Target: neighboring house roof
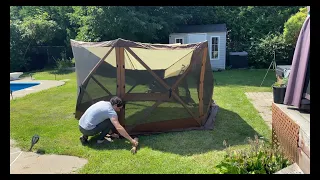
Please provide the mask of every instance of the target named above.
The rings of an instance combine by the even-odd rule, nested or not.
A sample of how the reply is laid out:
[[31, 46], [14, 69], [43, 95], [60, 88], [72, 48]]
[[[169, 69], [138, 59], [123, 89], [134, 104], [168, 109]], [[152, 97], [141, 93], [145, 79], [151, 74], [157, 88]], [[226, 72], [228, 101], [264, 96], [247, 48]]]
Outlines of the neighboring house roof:
[[211, 32], [225, 32], [227, 31], [226, 26], [226, 24], [208, 24], [206, 25], [182, 25], [178, 26], [178, 30], [173, 33], [194, 33]]

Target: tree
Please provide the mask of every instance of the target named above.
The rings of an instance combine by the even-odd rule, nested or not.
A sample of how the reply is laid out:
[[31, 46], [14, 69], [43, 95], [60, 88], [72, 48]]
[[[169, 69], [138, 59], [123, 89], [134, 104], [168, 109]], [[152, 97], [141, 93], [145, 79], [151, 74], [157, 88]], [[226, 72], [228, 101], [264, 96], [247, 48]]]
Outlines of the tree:
[[304, 8], [300, 8], [299, 12], [298, 12], [289, 18], [288, 21], [285, 22], [284, 27], [284, 31], [283, 33], [285, 41], [292, 46], [295, 46], [296, 43], [300, 33], [300, 31], [305, 20], [307, 16], [307, 9], [306, 7]]
[[27, 39], [22, 36], [24, 33], [21, 27], [21, 22], [17, 20], [10, 20], [10, 72], [17, 71], [18, 71], [26, 67], [30, 59], [28, 58], [23, 58], [25, 51], [27, 47]]
[[[86, 41], [103, 41], [121, 38], [134, 41], [154, 43], [168, 43], [170, 33], [176, 32], [178, 25], [195, 25], [225, 23], [227, 26], [227, 52], [234, 51], [248, 51], [249, 55], [249, 64], [252, 65], [259, 63], [268, 66], [267, 63], [261, 63], [261, 58], [269, 58], [260, 56], [263, 51], [261, 44], [263, 39], [272, 41], [271, 34], [282, 34], [285, 30], [285, 39], [290, 42], [289, 37], [297, 33], [292, 33], [297, 25], [291, 26], [291, 19], [284, 29], [284, 23], [294, 14], [299, 10], [300, 6], [10, 6], [10, 30], [11, 34], [10, 41], [10, 51], [20, 51], [32, 42], [34, 45], [59, 46], [65, 46], [68, 53], [67, 57], [72, 57], [72, 50], [70, 44], [70, 39]], [[10, 57], [10, 61], [19, 61], [26, 66], [21, 57], [25, 56], [19, 52]], [[38, 53], [37, 49], [25, 55], [26, 59]], [[274, 41], [282, 42], [281, 37]], [[31, 65], [36, 62], [28, 61]]]

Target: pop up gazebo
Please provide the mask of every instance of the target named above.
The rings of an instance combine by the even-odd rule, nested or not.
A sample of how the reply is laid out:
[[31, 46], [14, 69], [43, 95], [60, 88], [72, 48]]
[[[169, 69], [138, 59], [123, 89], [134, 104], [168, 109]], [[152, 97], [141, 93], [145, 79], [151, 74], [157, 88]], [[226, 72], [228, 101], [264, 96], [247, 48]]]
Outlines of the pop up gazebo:
[[75, 60], [78, 90], [75, 116], [78, 120], [88, 107], [97, 101], [104, 100], [108, 101], [112, 96], [119, 96], [125, 103], [125, 107], [119, 114], [119, 122], [125, 127], [129, 134], [146, 134], [173, 131], [192, 129], [212, 129], [217, 107], [212, 99], [213, 91], [213, 80], [212, 69], [209, 61], [207, 49], [208, 45], [207, 41], [194, 44], [152, 44], [135, 42], [121, 39], [102, 42], [84, 42], [71, 40], [71, 45]]

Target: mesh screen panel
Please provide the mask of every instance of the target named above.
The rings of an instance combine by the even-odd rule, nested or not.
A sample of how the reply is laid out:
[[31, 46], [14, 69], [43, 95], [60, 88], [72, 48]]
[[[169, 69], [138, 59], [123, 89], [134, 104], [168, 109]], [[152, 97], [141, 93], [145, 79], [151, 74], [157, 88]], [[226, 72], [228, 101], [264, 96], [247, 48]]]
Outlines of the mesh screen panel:
[[82, 92], [81, 104], [86, 103], [91, 103], [92, 101], [92, 100], [88, 95], [88, 94], [83, 91]]
[[192, 117], [184, 107], [178, 102], [174, 100], [173, 101], [167, 102], [163, 102], [152, 111], [149, 116], [148, 115], [144, 121], [145, 123], [149, 122], [153, 122], [169, 120], [175, 119], [188, 118]]
[[[146, 123], [162, 121], [170, 120], [175, 119], [188, 118], [192, 117], [188, 112], [180, 103], [176, 101], [164, 102], [157, 103], [156, 101], [136, 101], [132, 102], [127, 102], [125, 106], [125, 125], [128, 126], [133, 126]], [[152, 107], [156, 104], [158, 105], [154, 108]]]
[[156, 101], [130, 101], [132, 102], [127, 102], [125, 106], [125, 124], [126, 126], [130, 126], [138, 124], [146, 122], [145, 121], [145, 116], [150, 110], [150, 109]]
[[[92, 98], [93, 101], [95, 101], [100, 98], [106, 96], [110, 95], [103, 89], [103, 84], [102, 87], [92, 78], [90, 78], [87, 85], [86, 90], [91, 98]], [[98, 79], [97, 81], [99, 82]]]
[[96, 69], [93, 73], [89, 75], [88, 79], [85, 83], [83, 87], [82, 88], [88, 93], [82, 93], [83, 95], [79, 105], [79, 109], [84, 109], [88, 108], [91, 104], [100, 100], [109, 100], [111, 97], [116, 95], [117, 85], [117, 68], [109, 64], [110, 62], [116, 64], [115, 51], [114, 49], [110, 54]]
[[204, 88], [203, 89], [203, 110], [204, 114], [206, 114], [210, 105], [210, 101], [212, 100], [213, 92], [213, 73], [210, 62], [208, 56], [206, 62], [205, 67], [204, 80], [203, 84]]
[[116, 63], [117, 65], [116, 58], [115, 54], [116, 52], [114, 48], [111, 53], [109, 55], [105, 60], [106, 61], [102, 62], [93, 74], [93, 77], [109, 91], [112, 95], [116, 95], [117, 89], [117, 72]]
[[[167, 91], [164, 87], [164, 86], [159, 83], [152, 75], [152, 74], [145, 69], [146, 70], [125, 70], [125, 85], [126, 93], [164, 93]], [[155, 73], [157, 74], [161, 74], [161, 71], [159, 71]]]
[[80, 95], [79, 97], [81, 101], [80, 102], [77, 106], [76, 109], [76, 111], [79, 111], [84, 113], [88, 107], [89, 108], [93, 103], [93, 101], [86, 91], [85, 93], [84, 90], [82, 90]]
[[199, 115], [199, 92], [198, 88], [199, 84], [200, 72], [199, 70], [196, 71], [192, 71], [187, 74], [181, 82], [178, 87], [179, 90], [177, 94], [178, 94], [181, 99], [197, 118]]
[[[125, 81], [126, 93], [135, 93], [135, 97], [131, 97], [131, 99], [127, 101], [125, 109], [125, 123], [130, 126], [144, 123], [161, 121], [174, 119], [187, 118], [192, 117], [182, 105], [181, 103], [174, 99], [173, 95], [144, 67], [141, 64], [138, 60], [133, 57], [130, 53], [125, 50]], [[186, 51], [177, 58], [179, 59], [172, 60], [172, 63], [167, 65], [167, 69], [157, 69], [152, 71], [164, 81], [168, 86], [172, 87], [189, 66], [184, 63], [190, 61], [191, 55], [190, 51]], [[197, 105], [191, 103], [193, 98], [198, 102], [197, 95], [191, 97], [188, 85], [188, 79], [192, 82], [194, 77], [190, 74], [189, 78], [185, 76], [185, 80], [182, 80], [178, 87], [174, 90], [184, 103], [193, 111], [198, 111]], [[150, 96], [149, 101], [139, 101], [139, 96], [145, 96], [153, 94], [163, 94], [165, 99], [161, 99], [161, 103], [154, 104], [159, 100], [159, 96]], [[152, 57], [139, 56], [143, 61], [148, 60], [148, 65], [152, 64]], [[170, 76], [166, 76], [166, 70], [171, 68]], [[154, 106], [155, 104], [155, 108], [151, 108]]]

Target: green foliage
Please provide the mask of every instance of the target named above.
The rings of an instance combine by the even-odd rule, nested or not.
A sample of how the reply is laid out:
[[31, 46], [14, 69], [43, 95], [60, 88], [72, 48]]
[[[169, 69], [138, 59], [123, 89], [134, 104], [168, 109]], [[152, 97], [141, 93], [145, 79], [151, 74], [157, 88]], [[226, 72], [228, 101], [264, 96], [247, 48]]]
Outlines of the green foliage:
[[284, 31], [283, 33], [286, 43], [290, 44], [293, 46], [295, 46], [297, 40], [300, 33], [301, 28], [307, 16], [307, 8], [301, 8], [298, 12], [289, 18], [287, 22], [285, 22], [284, 27]]
[[[12, 61], [13, 69], [19, 70], [27, 67], [29, 63], [34, 63], [39, 61], [38, 57], [34, 57], [39, 51], [29, 52], [29, 47], [40, 45], [51, 46], [66, 46], [67, 57], [72, 57], [72, 52], [70, 44], [70, 39], [75, 39], [85, 41], [104, 41], [119, 38], [128, 39], [134, 41], [154, 43], [168, 43], [169, 34], [177, 30], [178, 25], [208, 24], [225, 23], [228, 31], [227, 36], [227, 52], [234, 51], [248, 51], [249, 65], [250, 66], [267, 68], [272, 57], [270, 45], [275, 41], [284, 48], [277, 51], [279, 59], [285, 63], [289, 63], [292, 58], [288, 57], [292, 54], [294, 47], [289, 45], [296, 39], [291, 37], [296, 37], [297, 22], [301, 22], [301, 17], [302, 9], [296, 20], [291, 20], [287, 22], [286, 29], [283, 24], [294, 14], [298, 11], [301, 6], [191, 6], [10, 6], [10, 21], [20, 25], [13, 27], [10, 26], [11, 34], [15, 38], [10, 38], [11, 44], [11, 51], [16, 53], [11, 53], [10, 62]], [[283, 37], [274, 38], [285, 31], [284, 36], [285, 42], [282, 41]], [[28, 51], [24, 58], [24, 53], [18, 51]], [[33, 61], [26, 61], [31, 57]], [[39, 59], [44, 63], [45, 60]]]
[[283, 84], [287, 85], [288, 82], [288, 78], [286, 77], [287, 78], [283, 78], [282, 81]]
[[35, 43], [39, 45], [52, 40], [56, 35], [55, 33], [57, 32], [59, 28], [58, 24], [54, 21], [48, 19], [49, 17], [48, 13], [44, 12], [43, 14], [39, 14], [34, 17], [26, 17], [23, 22], [21, 26], [22, 29], [24, 29], [24, 34], [21, 36], [26, 36], [28, 37], [30, 41], [35, 41]]
[[30, 58], [24, 58], [25, 52], [26, 47], [27, 49], [27, 38], [23, 37], [24, 31], [21, 27], [21, 21], [15, 20], [10, 20], [10, 72], [17, 71], [21, 70], [22, 69], [27, 66], [30, 60]]
[[74, 59], [73, 57], [71, 61], [73, 66], [75, 65], [75, 57]]
[[227, 153], [221, 163], [216, 166], [222, 174], [272, 174], [292, 164], [284, 155], [283, 151], [279, 147], [273, 148], [268, 144], [261, 138], [259, 139], [257, 135], [255, 135], [254, 139], [248, 138], [248, 141], [250, 145], [249, 149], [231, 151], [227, 145], [225, 140], [223, 143], [227, 149], [226, 151]]
[[[271, 61], [268, 60], [270, 57], [273, 58], [273, 52], [272, 55], [262, 52], [265, 50], [260, 46], [258, 46], [261, 40], [272, 34], [276, 35], [278, 34], [282, 34], [283, 26], [290, 16], [298, 11], [299, 7], [295, 6], [239, 6], [241, 7], [234, 6], [232, 7], [220, 6], [215, 8], [219, 14], [219, 20], [226, 23], [228, 28], [227, 41], [227, 52], [236, 51], [248, 51], [248, 56], [249, 66], [254, 66], [257, 68], [267, 68]], [[284, 63], [288, 63], [292, 58], [288, 58]], [[293, 52], [293, 46], [290, 51], [288, 52]]]
[[74, 13], [69, 13], [70, 21], [78, 26], [77, 40], [88, 41], [97, 41], [114, 39], [119, 38], [129, 39], [134, 41], [147, 42], [164, 42], [163, 39], [167, 40], [169, 34], [176, 25], [184, 19], [184, 15], [179, 15], [175, 13], [175, 7], [156, 7], [124, 6], [102, 6], [104, 7], [96, 6], [85, 7], [73, 7]]
[[58, 72], [66, 70], [68, 68], [72, 67], [73, 65], [73, 59], [69, 58], [69, 59], [64, 55], [66, 54], [61, 53], [61, 58], [56, 60], [56, 68]]
[[283, 78], [279, 80], [272, 85], [274, 87], [286, 87], [288, 82], [288, 78]]
[[69, 67], [72, 67], [72, 63], [71, 60], [61, 59], [60, 59], [56, 61], [58, 71], [59, 70], [63, 70]]
[[[66, 12], [73, 10], [69, 7], [43, 6], [11, 6], [10, 9], [10, 68], [11, 71], [27, 71], [37, 69], [39, 64], [46, 64], [48, 57], [46, 58], [39, 56], [42, 52], [43, 49], [39, 48], [37, 49], [32, 47], [45, 45], [43, 46], [57, 45], [61, 46], [64, 42], [68, 48], [67, 51], [69, 54], [69, 58], [71, 53], [70, 42], [66, 42], [67, 29], [73, 27], [68, 24], [69, 20], [67, 19]], [[72, 32], [69, 33], [72, 35]]]
[[276, 87], [286, 87], [286, 85], [278, 81], [276, 82], [271, 86]]
[[270, 64], [274, 59], [275, 58], [277, 64], [291, 64], [294, 49], [290, 48], [292, 47], [286, 43], [282, 34], [277, 33], [275, 34], [268, 34], [262, 38], [258, 40], [254, 46], [252, 46], [251, 55], [255, 57], [255, 61], [252, 64], [259, 68], [266, 67], [268, 67]]

